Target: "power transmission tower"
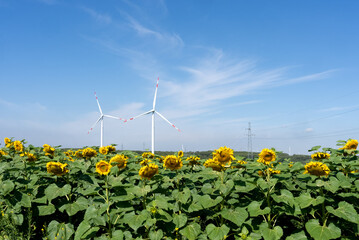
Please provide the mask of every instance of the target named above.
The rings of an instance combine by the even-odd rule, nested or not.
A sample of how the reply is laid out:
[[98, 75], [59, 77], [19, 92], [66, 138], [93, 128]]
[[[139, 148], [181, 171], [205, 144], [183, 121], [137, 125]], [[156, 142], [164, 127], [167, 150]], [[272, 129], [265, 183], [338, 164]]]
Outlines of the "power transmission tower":
[[248, 159], [252, 159], [253, 160], [252, 142], [252, 136], [254, 136], [254, 134], [252, 134], [251, 129], [251, 124], [249, 121], [248, 126], [249, 127], [245, 130], [249, 131], [247, 132], [248, 140], [248, 151], [247, 149], [248, 155]]

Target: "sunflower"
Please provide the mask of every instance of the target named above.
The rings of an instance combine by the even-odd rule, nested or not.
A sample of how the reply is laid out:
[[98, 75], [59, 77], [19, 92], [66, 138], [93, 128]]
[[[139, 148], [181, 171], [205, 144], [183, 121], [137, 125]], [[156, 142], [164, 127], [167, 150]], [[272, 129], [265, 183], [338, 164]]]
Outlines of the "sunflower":
[[183, 164], [181, 158], [177, 156], [173, 155], [169, 155], [165, 157], [163, 165], [167, 170], [167, 168], [171, 170], [177, 170], [181, 168], [182, 168]]
[[7, 148], [10, 148], [12, 144], [11, 140], [10, 139], [6, 137], [5, 139], [4, 137], [4, 142]]
[[216, 160], [214, 159], [209, 159], [205, 161], [204, 166], [207, 168], [211, 168], [216, 171], [220, 171], [224, 170], [224, 168], [222, 164]]
[[177, 157], [183, 157], [184, 154], [183, 151], [178, 151], [177, 155], [179, 156]]
[[24, 147], [23, 146], [22, 142], [17, 140], [18, 141], [15, 141], [13, 142], [14, 148], [16, 151], [22, 152]]
[[221, 147], [213, 152], [213, 159], [220, 163], [222, 166], [229, 165], [230, 165], [232, 160], [235, 160], [235, 158], [233, 155], [233, 150], [224, 146], [226, 147]]
[[326, 153], [318, 152], [313, 154], [312, 153], [311, 158], [316, 161], [317, 161], [325, 159], [329, 159], [330, 158], [330, 154]]
[[0, 157], [6, 155], [8, 154], [4, 151], [2, 150], [1, 150], [0, 151]]
[[351, 150], [356, 150], [358, 146], [358, 141], [353, 139], [349, 139], [351, 140], [348, 140], [343, 148], [339, 148], [339, 150], [344, 150], [342, 149]]
[[262, 171], [258, 171], [258, 174], [261, 176], [266, 176], [268, 173], [269, 171], [269, 175], [279, 174], [281, 171], [279, 170], [275, 170], [271, 168], [267, 168], [269, 169]]
[[68, 168], [67, 170], [66, 168], [67, 164], [63, 164], [59, 162], [48, 162], [46, 166], [47, 168], [47, 172], [50, 173], [51, 173], [57, 176], [61, 176], [69, 172]]
[[148, 165], [144, 166], [139, 170], [139, 174], [141, 177], [141, 179], [145, 178], [149, 180], [156, 174], [158, 173], [158, 165], [154, 164], [155, 163], [151, 163]]
[[82, 156], [87, 159], [91, 159], [89, 158], [93, 157], [97, 155], [97, 153], [94, 149], [90, 148], [87, 148], [82, 151]]
[[259, 159], [256, 161], [262, 163], [266, 165], [269, 165], [271, 162], [276, 160], [276, 155], [274, 151], [266, 148], [262, 150], [259, 154]]
[[189, 156], [191, 157], [187, 157], [186, 161], [189, 161], [188, 165], [192, 166], [196, 165], [200, 165], [199, 161], [200, 159], [199, 157], [193, 156]]
[[48, 144], [44, 144], [43, 147], [43, 151], [44, 151], [46, 156], [50, 155], [53, 156], [54, 156], [55, 149], [49, 145]]
[[126, 167], [127, 163], [128, 157], [122, 154], [121, 155], [117, 154], [117, 155], [111, 158], [110, 160], [110, 164], [113, 165], [112, 163], [116, 164], [119, 169], [122, 169]]
[[105, 161], [102, 160], [96, 164], [96, 172], [97, 172], [101, 175], [108, 175], [112, 166], [111, 164]]
[[142, 155], [143, 158], [152, 158], [152, 160], [155, 156], [153, 153], [149, 152], [144, 152]]
[[109, 152], [107, 147], [104, 146], [99, 148], [99, 153], [103, 154], [104, 155], [108, 154], [108, 152]]
[[116, 150], [116, 148], [114, 146], [110, 145], [105, 148], [107, 148], [109, 153], [111, 152], [115, 152]]
[[25, 152], [19, 156], [26, 156], [27, 157], [27, 161], [31, 162], [35, 162], [37, 159], [35, 155], [31, 153]]
[[81, 149], [77, 150], [73, 153], [73, 156], [76, 156], [78, 158], [82, 158], [83, 156], [83, 150]]
[[328, 176], [330, 172], [330, 170], [327, 165], [321, 162], [309, 162], [304, 166], [305, 168], [305, 170], [303, 174], [305, 174], [309, 173], [309, 174], [321, 177], [322, 176]]
[[142, 166], [146, 166], [151, 162], [153, 162], [149, 159], [146, 158], [144, 159], [140, 162], [141, 167]]

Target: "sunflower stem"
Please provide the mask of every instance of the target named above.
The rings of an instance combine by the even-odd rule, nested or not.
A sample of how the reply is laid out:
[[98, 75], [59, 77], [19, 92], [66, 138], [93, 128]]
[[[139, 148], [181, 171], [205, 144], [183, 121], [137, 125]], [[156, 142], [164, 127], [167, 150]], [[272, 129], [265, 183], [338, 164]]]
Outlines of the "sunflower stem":
[[108, 179], [108, 175], [106, 175], [105, 180], [106, 197], [107, 210], [106, 211], [108, 218], [108, 232], [110, 237], [112, 237], [112, 226], [110, 214], [110, 207], [109, 196]]

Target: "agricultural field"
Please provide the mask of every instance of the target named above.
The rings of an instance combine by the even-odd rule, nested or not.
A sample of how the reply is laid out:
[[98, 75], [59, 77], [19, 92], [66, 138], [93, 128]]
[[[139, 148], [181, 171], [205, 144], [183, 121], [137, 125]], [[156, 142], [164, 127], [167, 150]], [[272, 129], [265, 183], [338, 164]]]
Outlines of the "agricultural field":
[[41, 147], [35, 147], [13, 139], [5, 138], [0, 154], [0, 239], [152, 239], [209, 239], [213, 240], [228, 239], [263, 239], [268, 240], [285, 239], [290, 240], [313, 239], [317, 240], [336, 239], [359, 239], [359, 166], [357, 146], [358, 140], [338, 141], [338, 149], [314, 147], [310, 150], [312, 159], [304, 163], [292, 161], [288, 158], [280, 158], [274, 149], [263, 149], [253, 161], [234, 154], [231, 148], [221, 147], [213, 151], [211, 158], [205, 159], [179, 151], [171, 154], [159, 155], [147, 152], [140, 154], [129, 151], [117, 151], [115, 146], [96, 147], [65, 151], [46, 144]]

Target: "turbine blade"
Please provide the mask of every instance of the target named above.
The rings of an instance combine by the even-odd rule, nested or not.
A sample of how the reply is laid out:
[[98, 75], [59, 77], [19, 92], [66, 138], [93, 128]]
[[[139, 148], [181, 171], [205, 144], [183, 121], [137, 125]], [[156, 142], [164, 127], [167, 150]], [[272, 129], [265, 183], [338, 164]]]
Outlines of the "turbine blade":
[[88, 135], [90, 133], [99, 121], [101, 121], [102, 118], [103, 120], [103, 115], [101, 115], [98, 120], [94, 123], [88, 132]]
[[[149, 110], [151, 111], [148, 111], [139, 115], [135, 117], [130, 118], [129, 120], [133, 120], [144, 115], [146, 115], [150, 113], [154, 112], [154, 110]], [[127, 120], [124, 121], [127, 122]]]
[[96, 92], [94, 92], [98, 106], [100, 111], [101, 115], [103, 115], [102, 109], [101, 109], [98, 98], [96, 94]]
[[158, 77], [156, 85], [156, 88], [154, 98], [153, 105], [153, 109], [155, 109], [156, 101], [158, 87], [159, 79], [159, 77]]
[[159, 112], [155, 111], [158, 115], [171, 125], [173, 127], [179, 131], [180, 133], [180, 129], [178, 128], [168, 120], [161, 114]]
[[121, 118], [109, 115], [104, 114], [106, 115], [103, 116], [110, 118], [116, 119], [120, 120], [125, 121], [126, 119]]

